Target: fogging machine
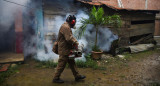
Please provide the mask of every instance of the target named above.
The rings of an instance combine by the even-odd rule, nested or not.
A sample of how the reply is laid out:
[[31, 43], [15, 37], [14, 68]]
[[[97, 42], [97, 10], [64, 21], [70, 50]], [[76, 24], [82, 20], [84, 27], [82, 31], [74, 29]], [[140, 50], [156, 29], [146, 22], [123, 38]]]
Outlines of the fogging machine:
[[82, 54], [84, 45], [82, 44], [77, 46], [75, 45], [73, 45], [73, 49], [70, 51], [69, 58], [73, 59], [76, 58], [82, 57]]

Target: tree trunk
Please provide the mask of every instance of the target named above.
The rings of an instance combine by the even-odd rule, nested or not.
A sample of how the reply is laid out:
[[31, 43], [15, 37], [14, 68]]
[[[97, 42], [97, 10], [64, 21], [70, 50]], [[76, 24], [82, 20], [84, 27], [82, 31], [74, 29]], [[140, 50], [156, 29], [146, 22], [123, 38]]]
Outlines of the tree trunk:
[[98, 28], [99, 27], [95, 26], [96, 30], [96, 34], [95, 45], [97, 48], [97, 40], [98, 32]]

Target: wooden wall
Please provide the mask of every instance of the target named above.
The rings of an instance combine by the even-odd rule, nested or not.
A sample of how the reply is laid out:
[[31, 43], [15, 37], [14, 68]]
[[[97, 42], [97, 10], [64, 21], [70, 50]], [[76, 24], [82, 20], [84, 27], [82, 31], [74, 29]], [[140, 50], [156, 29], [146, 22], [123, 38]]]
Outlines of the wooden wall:
[[[119, 35], [120, 41], [120, 46], [129, 45], [130, 43], [130, 37], [143, 35], [146, 34], [154, 34], [155, 22], [155, 14], [150, 12], [134, 11], [129, 11], [125, 10], [121, 11], [116, 11], [108, 10], [110, 11], [105, 10], [105, 13], [111, 12], [113, 12], [108, 14], [116, 14], [114, 13], [121, 15], [122, 23], [122, 27], [120, 28], [111, 28], [112, 32]], [[117, 31], [116, 29], [118, 29], [118, 33]]]

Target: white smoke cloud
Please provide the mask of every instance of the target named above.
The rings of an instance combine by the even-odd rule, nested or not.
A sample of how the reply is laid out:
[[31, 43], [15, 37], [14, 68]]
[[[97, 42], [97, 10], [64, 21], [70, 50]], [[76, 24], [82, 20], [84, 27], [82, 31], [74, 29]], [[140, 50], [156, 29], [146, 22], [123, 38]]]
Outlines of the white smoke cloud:
[[45, 40], [45, 42], [44, 40], [42, 44], [45, 46], [45, 49], [41, 49], [37, 50], [37, 56], [35, 57], [37, 60], [44, 61], [53, 60], [55, 62], [59, 61], [58, 60], [59, 55], [58, 55], [54, 53], [53, 53], [52, 49], [53, 45], [51, 41], [52, 40]]
[[[44, 30], [45, 34], [50, 33], [52, 34], [53, 37], [53, 34], [57, 36], [55, 37], [57, 37], [59, 30], [62, 24], [65, 22], [66, 18], [67, 17], [69, 17], [67, 16], [72, 14], [67, 13], [66, 17], [60, 16], [56, 16], [52, 19], [45, 18], [45, 25], [44, 29], [45, 28]], [[57, 54], [53, 53], [52, 49], [53, 45], [52, 38], [49, 40], [47, 39], [43, 41], [43, 44], [46, 48], [46, 50], [40, 49], [41, 50], [37, 50], [37, 56], [35, 56], [35, 58], [41, 61], [45, 61], [52, 60], [57, 61], [57, 60], [59, 56]], [[86, 13], [82, 11], [78, 11], [77, 16], [76, 14], [77, 20], [76, 26], [80, 26], [81, 25], [80, 21], [80, 17], [81, 18], [85, 16], [87, 16], [84, 18], [88, 18], [88, 16], [89, 15], [85, 14]], [[84, 61], [86, 61], [85, 56], [84, 58], [84, 54], [83, 53], [83, 57], [79, 58], [76, 58], [76, 59]], [[79, 41], [81, 43], [79, 44], [84, 44], [84, 47], [86, 43], [82, 43], [87, 41], [81, 41], [83, 40]], [[74, 31], [72, 28], [73, 32], [74, 32]]]
[[[118, 39], [118, 36], [112, 33], [109, 29], [110, 28], [106, 28], [98, 27], [99, 28], [98, 37], [98, 45], [100, 48], [101, 49], [104, 51], [109, 51], [110, 49], [111, 44], [114, 40]], [[84, 48], [86, 53], [92, 52], [91, 51], [92, 46], [94, 46], [95, 41], [96, 31], [94, 27], [94, 25], [90, 24], [88, 24], [86, 28], [86, 30], [84, 34], [81, 38], [81, 39], [78, 40], [80, 44], [84, 44]], [[78, 28], [82, 25], [80, 21], [81, 21], [82, 18], [88, 19], [89, 18], [88, 14], [87, 14], [83, 11], [79, 11], [76, 17], [77, 17], [77, 21], [78, 21], [76, 25], [77, 25], [77, 29]], [[75, 33], [77, 32], [75, 31], [74, 31]]]
[[113, 41], [118, 39], [118, 36], [112, 33], [109, 29], [110, 28], [104, 28], [100, 27], [99, 29], [98, 40], [98, 45], [100, 48], [101, 49], [104, 51], [109, 51], [111, 46], [111, 44]]
[[[24, 48], [27, 48], [25, 49], [24, 50], [24, 56], [26, 56], [32, 54], [37, 54], [33, 57], [36, 59], [42, 61], [52, 60], [57, 61], [57, 60], [59, 56], [56, 54], [52, 52], [53, 42], [53, 40], [46, 38], [46, 39], [42, 41], [38, 41], [37, 36], [35, 35], [33, 35], [29, 41], [24, 41]], [[4, 0], [1, 0], [0, 3], [0, 12], [1, 10], [0, 17], [0, 25], [3, 26], [3, 29], [0, 29], [1, 32], [7, 32], [15, 20], [15, 13], [18, 12], [19, 9], [25, 9], [27, 5], [30, 1], [31, 0], [7, 0], [10, 1], [12, 2], [8, 2]], [[55, 35], [57, 36], [61, 25], [64, 23], [67, 16], [70, 14], [68, 12], [65, 18], [64, 16], [56, 16], [52, 19], [45, 19], [45, 25], [43, 31], [46, 34], [50, 33], [53, 34], [48, 36], [52, 37], [50, 36]], [[111, 32], [108, 28], [103, 28], [99, 27], [98, 44], [100, 48], [106, 51], [108, 51], [110, 48], [111, 42], [116, 39], [119, 38]], [[85, 52], [87, 52], [87, 53], [91, 51], [91, 47], [94, 45], [95, 35], [95, 30], [93, 25], [87, 25], [87, 27], [86, 31], [84, 35], [81, 39], [78, 40], [80, 45], [83, 44], [84, 46]], [[81, 26], [82, 25], [80, 21], [82, 17], [83, 18], [89, 18], [88, 14], [81, 10], [79, 10], [76, 14], [77, 21], [76, 26], [77, 28]], [[42, 42], [42, 46], [43, 44], [45, 47], [45, 49], [39, 49], [35, 48], [38, 46], [34, 43], [38, 43], [36, 42]], [[80, 58], [75, 59], [78, 60], [86, 61], [84, 60], [86, 60], [84, 56], [86, 54], [82, 54], [84, 55]], [[76, 30], [73, 30], [73, 34], [75, 31]], [[15, 3], [12, 3], [13, 2]]]
[[[118, 36], [112, 33], [109, 29], [110, 28], [105, 28], [99, 27], [98, 36], [98, 40], [97, 38], [98, 43], [97, 44], [101, 50], [102, 49], [104, 51], [109, 51], [111, 46], [111, 44], [114, 40], [118, 39]], [[82, 39], [79, 39], [80, 44], [81, 42], [84, 43], [84, 48], [87, 53], [91, 52], [92, 45], [93, 47], [95, 43], [96, 33], [96, 31], [93, 25], [89, 24], [88, 26], [87, 24], [86, 30], [84, 34], [81, 38]]]
[[[84, 45], [84, 49], [85, 51], [82, 56], [83, 57], [77, 58], [75, 59], [78, 60], [86, 61], [85, 57], [85, 52], [86, 54], [87, 53], [91, 52], [91, 49], [94, 44], [95, 37], [96, 33], [94, 27], [95, 26], [90, 24], [86, 26], [88, 27], [87, 28], [84, 34], [84, 36], [82, 36], [82, 38], [78, 40], [78, 41], [80, 45], [82, 44]], [[118, 36], [113, 34], [109, 29], [110, 28], [105, 28], [99, 27], [98, 40], [98, 45], [102, 50], [106, 51], [110, 50], [110, 48], [112, 41], [116, 40], [118, 37]], [[45, 26], [46, 28], [44, 32], [51, 32], [56, 34], [57, 36], [61, 25], [64, 23], [67, 16], [69, 15], [69, 12], [66, 16], [66, 17], [61, 16], [55, 16], [54, 19], [46, 19], [45, 22], [46, 26]], [[52, 45], [54, 44], [48, 41], [50, 40], [46, 40], [43, 42], [46, 47], [48, 52], [46, 54], [45, 50], [38, 51], [37, 54], [38, 54], [37, 59], [42, 60], [40, 61], [47, 60], [52, 60], [57, 61], [58, 57], [58, 55], [54, 54], [52, 51]], [[83, 24], [80, 22], [82, 18], [89, 18], [88, 13], [87, 15], [84, 11], [80, 10], [79, 10], [76, 15], [77, 20], [76, 25], [77, 29], [78, 28]], [[72, 29], [73, 32], [75, 36], [76, 33], [76, 30]]]
[[54, 62], [57, 62], [58, 60], [59, 55], [58, 55], [54, 53], [53, 54], [52, 47], [53, 49], [53, 44], [55, 40], [53, 40], [53, 36], [55, 36], [55, 38], [57, 38], [60, 27], [64, 22], [65, 20], [66, 19], [61, 16], [55, 16], [54, 18], [48, 19], [50, 18], [45, 18], [44, 22], [45, 24], [43, 31], [45, 35], [45, 38], [42, 42], [41, 40], [43, 46], [44, 44], [45, 48], [43, 49], [39, 49], [35, 52], [37, 52], [37, 56], [33, 57], [36, 59], [42, 61], [54, 60]]
[[[36, 48], [36, 44], [35, 44], [37, 40], [36, 37], [36, 35], [31, 36], [33, 37], [29, 37], [32, 39], [25, 39], [27, 40], [23, 42], [24, 48], [26, 49], [23, 50], [24, 54], [24, 57], [27, 57], [28, 55], [32, 55], [36, 54], [37, 49]], [[28, 40], [29, 40], [29, 41], [28, 42]]]
[[23, 6], [27, 6], [25, 5], [31, 1], [29, 0], [0, 0], [0, 13], [1, 11], [0, 16], [0, 22], [1, 20], [0, 24], [3, 28], [3, 31], [1, 28], [1, 31], [7, 32], [10, 28], [15, 20], [15, 13], [16, 13], [20, 10], [26, 8]]
[[55, 40], [53, 40], [53, 36], [55, 36], [57, 38], [60, 27], [64, 22], [65, 20], [66, 19], [61, 16], [56, 16], [52, 19], [45, 18], [44, 22], [45, 24], [43, 31], [45, 35], [45, 38], [42, 42], [41, 40], [43, 46], [44, 44], [45, 48], [43, 49], [39, 49], [35, 52], [37, 52], [37, 54], [34, 58], [38, 60], [43, 61], [54, 60], [52, 61], [57, 62], [58, 60], [59, 55], [55, 54], [52, 50], [53, 46], [53, 44]]
[[[14, 44], [12, 43], [15, 43], [16, 36], [15, 29], [15, 23], [17, 15], [16, 15], [17, 13], [25, 11], [28, 2], [29, 4], [30, 0], [0, 0], [0, 44], [1, 48], [0, 46], [0, 51], [3, 51], [7, 50], [7, 51], [12, 48]], [[8, 49], [6, 48], [7, 46], [8, 48]]]

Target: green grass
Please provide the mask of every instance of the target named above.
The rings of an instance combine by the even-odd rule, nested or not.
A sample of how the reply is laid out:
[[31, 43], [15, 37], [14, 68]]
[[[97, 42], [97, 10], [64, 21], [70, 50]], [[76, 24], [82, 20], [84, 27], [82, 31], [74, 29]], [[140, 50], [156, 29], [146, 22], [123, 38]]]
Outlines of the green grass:
[[90, 68], [102, 70], [106, 70], [106, 68], [101, 66], [97, 66], [99, 65], [97, 63], [95, 59], [94, 61], [91, 57], [91, 54], [89, 54], [85, 56], [86, 58], [86, 62], [78, 60], [77, 62], [76, 60], [76, 65], [81, 68]]
[[[141, 58], [144, 58], [156, 52], [160, 52], [159, 51], [155, 49], [155, 50], [146, 51], [138, 53], [133, 54], [129, 53], [123, 53], [122, 55], [126, 56], [123, 58], [125, 59], [121, 59], [117, 57], [112, 58], [108, 59], [107, 58], [107, 63], [106, 63], [102, 66], [103, 65], [98, 65], [97, 60], [93, 60], [91, 57], [91, 54], [89, 54], [85, 56], [86, 58], [86, 62], [78, 60], [76, 62], [77, 67], [82, 68], [91, 68], [101, 70], [106, 70], [107, 67], [111, 65], [114, 65], [120, 68], [126, 66], [124, 67], [128, 67], [128, 64], [127, 63], [132, 60], [139, 61], [140, 61]], [[58, 63], [56, 63], [52, 61], [41, 61], [43, 62], [38, 61], [38, 65], [37, 63], [36, 67], [41, 68], [54, 68], [56, 67]], [[69, 67], [68, 64], [66, 65], [67, 69]], [[104, 62], [102, 61], [100, 60], [100, 62]]]
[[158, 82], [152, 82], [151, 84], [150, 82], [148, 86], [160, 86], [160, 83]]
[[77, 62], [76, 60], [76, 65], [81, 68], [92, 68], [96, 69], [98, 66], [96, 62], [92, 60], [86, 61], [86, 62], [78, 60]]
[[127, 76], [123, 75], [118, 76], [121, 78], [125, 78]]
[[[99, 67], [96, 61], [92, 59], [90, 54], [89, 54], [85, 56], [86, 58], [86, 62], [79, 60], [76, 61], [76, 66], [80, 68], [91, 68], [95, 69], [104, 70], [107, 68], [100, 66]], [[38, 68], [55, 68], [56, 67], [58, 63], [56, 61], [56, 63], [52, 61], [36, 61], [39, 63], [35, 66]], [[69, 68], [69, 66], [67, 63], [66, 67]]]
[[38, 61], [38, 65], [37, 63], [36, 67], [41, 68], [55, 68], [56, 67], [58, 63], [56, 61], [56, 63], [52, 61], [40, 61], [42, 62]]
[[13, 67], [10, 66], [7, 71], [1, 72], [0, 73], [0, 84], [4, 84], [2, 83], [5, 82], [6, 78], [10, 77], [9, 76], [19, 72], [18, 68], [19, 70], [19, 66], [17, 65]]
[[160, 53], [159, 50], [155, 49], [151, 50], [149, 50], [137, 53], [132, 53], [134, 54], [129, 53], [125, 53], [122, 55], [124, 55], [126, 60], [135, 60], [144, 58], [150, 56], [148, 55], [152, 55], [154, 53]]

